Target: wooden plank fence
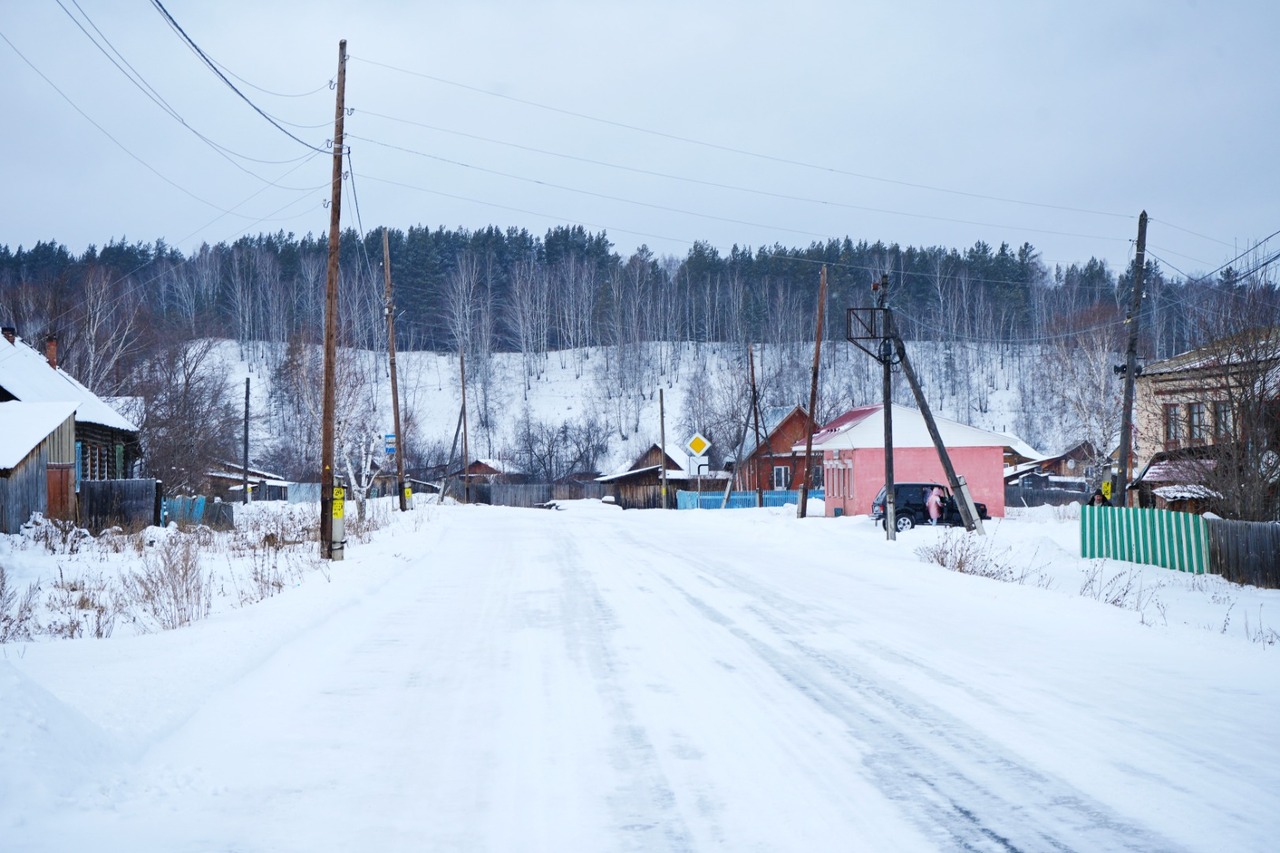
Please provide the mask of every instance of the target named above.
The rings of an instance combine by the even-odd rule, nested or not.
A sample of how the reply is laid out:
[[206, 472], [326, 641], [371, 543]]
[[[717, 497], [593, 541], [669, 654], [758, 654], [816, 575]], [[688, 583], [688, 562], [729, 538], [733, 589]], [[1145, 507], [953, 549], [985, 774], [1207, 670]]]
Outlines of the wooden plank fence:
[[81, 480], [78, 504], [80, 525], [96, 536], [109, 527], [139, 528], [158, 523], [156, 516], [159, 503], [157, 499], [158, 482], [153, 479], [129, 479], [125, 480]]
[[1154, 565], [1185, 572], [1204, 573], [1209, 569], [1207, 530], [1204, 519], [1197, 515], [1166, 510], [1085, 505], [1081, 509], [1081, 553], [1084, 558], [1100, 557]]
[[605, 495], [605, 487], [601, 483], [567, 483], [537, 484], [507, 484], [501, 483], [472, 485], [473, 501], [489, 503], [496, 506], [531, 508], [550, 501], [592, 499], [599, 499]]
[[1280, 589], [1280, 523], [1234, 521], [1222, 519], [1207, 519], [1211, 571], [1232, 582], [1271, 589]]

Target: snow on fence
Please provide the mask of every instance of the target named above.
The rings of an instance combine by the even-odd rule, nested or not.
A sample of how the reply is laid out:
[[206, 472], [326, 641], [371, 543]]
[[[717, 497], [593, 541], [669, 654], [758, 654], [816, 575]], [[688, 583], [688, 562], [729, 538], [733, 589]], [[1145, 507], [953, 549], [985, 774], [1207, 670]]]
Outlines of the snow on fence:
[[1271, 589], [1280, 589], [1280, 523], [1234, 521], [1222, 519], [1207, 519], [1210, 571], [1232, 582]]
[[[720, 509], [724, 503], [724, 491], [707, 492], [685, 491], [681, 490], [676, 492], [677, 502], [677, 509]], [[787, 505], [798, 505], [800, 497], [800, 490], [765, 490], [763, 494], [763, 507], [779, 507]], [[753, 491], [734, 491], [730, 493], [727, 508], [755, 508], [757, 504], [757, 493]], [[809, 489], [809, 498], [815, 500], [823, 500], [825, 496], [824, 489]]]

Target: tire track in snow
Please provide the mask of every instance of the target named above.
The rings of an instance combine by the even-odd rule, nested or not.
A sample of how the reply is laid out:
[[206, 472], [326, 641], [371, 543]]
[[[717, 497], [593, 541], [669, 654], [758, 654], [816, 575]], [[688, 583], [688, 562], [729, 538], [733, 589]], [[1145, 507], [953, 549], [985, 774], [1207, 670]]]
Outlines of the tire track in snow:
[[687, 565], [754, 601], [744, 609], [769, 632], [763, 636], [747, 628], [678, 581], [669, 570], [654, 573], [699, 613], [738, 639], [788, 683], [844, 725], [851, 738], [867, 750], [863, 764], [879, 789], [900, 806], [912, 822], [946, 848], [981, 851], [1099, 850], [1170, 851], [1178, 847], [1144, 826], [1134, 824], [1064, 781], [1050, 777], [1020, 761], [1004, 747], [947, 712], [875, 676], [853, 658], [822, 651], [802, 639], [809, 629], [797, 619], [818, 609], [743, 576], [728, 561], [704, 552], [693, 553], [639, 538], [621, 526], [617, 533], [629, 543], [663, 555], [664, 566]]
[[625, 849], [687, 851], [695, 850], [692, 835], [676, 807], [676, 794], [661, 768], [656, 748], [627, 697], [610, 634], [616, 629], [616, 617], [585, 565], [578, 543], [579, 529], [560, 527], [557, 531], [565, 637], [570, 656], [584, 664], [594, 677], [598, 692], [613, 721], [610, 763], [628, 782], [624, 788], [607, 797]]

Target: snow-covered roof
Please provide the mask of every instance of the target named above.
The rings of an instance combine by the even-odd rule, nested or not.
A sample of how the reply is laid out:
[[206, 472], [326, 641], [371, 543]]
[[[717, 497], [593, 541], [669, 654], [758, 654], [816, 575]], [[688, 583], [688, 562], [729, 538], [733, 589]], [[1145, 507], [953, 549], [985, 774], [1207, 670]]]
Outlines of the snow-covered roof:
[[[884, 427], [883, 404], [852, 409], [826, 425], [815, 434], [813, 444], [815, 452], [840, 449], [882, 448], [884, 444]], [[948, 447], [1010, 447], [1022, 455], [1037, 458], [1043, 456], [1017, 437], [977, 428], [944, 418], [935, 416], [934, 420], [944, 444]], [[892, 412], [893, 440], [895, 447], [931, 447], [933, 443], [922, 414], [919, 410], [893, 403]], [[803, 450], [803, 443], [793, 449]]]
[[1166, 501], [1187, 500], [1192, 499], [1196, 500], [1221, 499], [1221, 494], [1204, 486], [1195, 484], [1188, 484], [1184, 485], [1171, 485], [1153, 489], [1153, 494]]
[[20, 402], [72, 402], [78, 404], [75, 411], [77, 421], [133, 432], [139, 429], [64, 370], [51, 368], [44, 355], [29, 346], [19, 336], [12, 345], [0, 337], [0, 386]]
[[473, 461], [484, 465], [502, 474], [519, 474], [524, 473], [522, 469], [512, 462], [505, 460], [493, 458], [479, 458]]
[[9, 402], [0, 403], [0, 469], [11, 469], [17, 466], [26, 456], [75, 412], [77, 404], [72, 402]]

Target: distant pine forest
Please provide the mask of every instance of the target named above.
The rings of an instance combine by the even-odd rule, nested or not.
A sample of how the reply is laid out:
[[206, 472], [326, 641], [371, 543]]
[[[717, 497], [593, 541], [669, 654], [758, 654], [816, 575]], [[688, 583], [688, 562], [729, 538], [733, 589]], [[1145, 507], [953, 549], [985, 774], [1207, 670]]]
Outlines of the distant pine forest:
[[[821, 270], [828, 275], [819, 420], [880, 397], [879, 366], [847, 344], [847, 309], [874, 305], [873, 283], [887, 277], [896, 330], [906, 341], [932, 404], [951, 418], [1013, 431], [1047, 448], [1087, 440], [1097, 448], [1110, 448], [1118, 435], [1121, 385], [1116, 368], [1128, 343], [1135, 266], [1117, 272], [1096, 258], [1050, 269], [1032, 245], [913, 248], [848, 239], [795, 247], [720, 250], [696, 242], [684, 257], [657, 256], [644, 247], [623, 258], [605, 234], [566, 225], [539, 237], [518, 229], [387, 231], [398, 350], [465, 366], [475, 445], [553, 476], [597, 467], [643, 438], [658, 389], [680, 387], [681, 428], [701, 431], [723, 449], [736, 446], [753, 395], [764, 407], [807, 405]], [[242, 413], [229, 379], [236, 358], [269, 389], [266, 418], [259, 417], [253, 458], [288, 477], [305, 478], [315, 471], [328, 240], [279, 233], [250, 236], [183, 254], [163, 243], [112, 241], [76, 255], [55, 241], [0, 251], [0, 321], [36, 347], [56, 335], [59, 364], [101, 396], [131, 398], [147, 469], [179, 491], [198, 492], [211, 465], [238, 457]], [[339, 256], [339, 336], [340, 448], [355, 483], [389, 423], [385, 358], [388, 341], [382, 230], [342, 233]], [[1172, 278], [1151, 260], [1145, 265], [1138, 354], [1159, 359], [1278, 316], [1276, 291], [1258, 263], [1201, 279]], [[452, 424], [428, 426], [413, 373], [409, 373], [404, 452], [415, 466], [446, 465], [455, 455]], [[529, 403], [554, 369], [570, 371], [579, 401], [544, 423]], [[900, 382], [895, 398], [911, 402]]]
[[[1049, 269], [1033, 246], [915, 247], [847, 239], [794, 247], [738, 248], [722, 253], [704, 242], [695, 243], [684, 257], [656, 256], [644, 247], [624, 258], [605, 235], [563, 225], [539, 237], [525, 230], [490, 227], [475, 231], [418, 227], [388, 232], [399, 348], [446, 352], [473, 350], [532, 353], [656, 340], [735, 343], [773, 343], [812, 340], [820, 268], [828, 267], [827, 338], [844, 339], [846, 308], [873, 305], [870, 284], [887, 274], [899, 332], [910, 340], [997, 343], [1054, 342], [1079, 331], [1096, 347], [1098, 330], [1122, 331], [1134, 270], [1113, 270], [1095, 258]], [[76, 255], [54, 240], [16, 249], [0, 245], [0, 320], [30, 339], [58, 334], [64, 359], [93, 389], [109, 393], [125, 384], [132, 360], [153, 349], [152, 338], [174, 336], [275, 342], [315, 342], [322, 327], [328, 239], [280, 233], [249, 236], [183, 253], [163, 243], [112, 241]], [[1150, 259], [1146, 265], [1141, 325], [1143, 354], [1156, 359], [1185, 350], [1207, 335], [1205, 318], [1221, 310], [1225, 293], [1259, 286], [1228, 268], [1209, 281], [1171, 277]], [[385, 349], [383, 230], [359, 234], [349, 228], [340, 239], [340, 321], [344, 346]]]

